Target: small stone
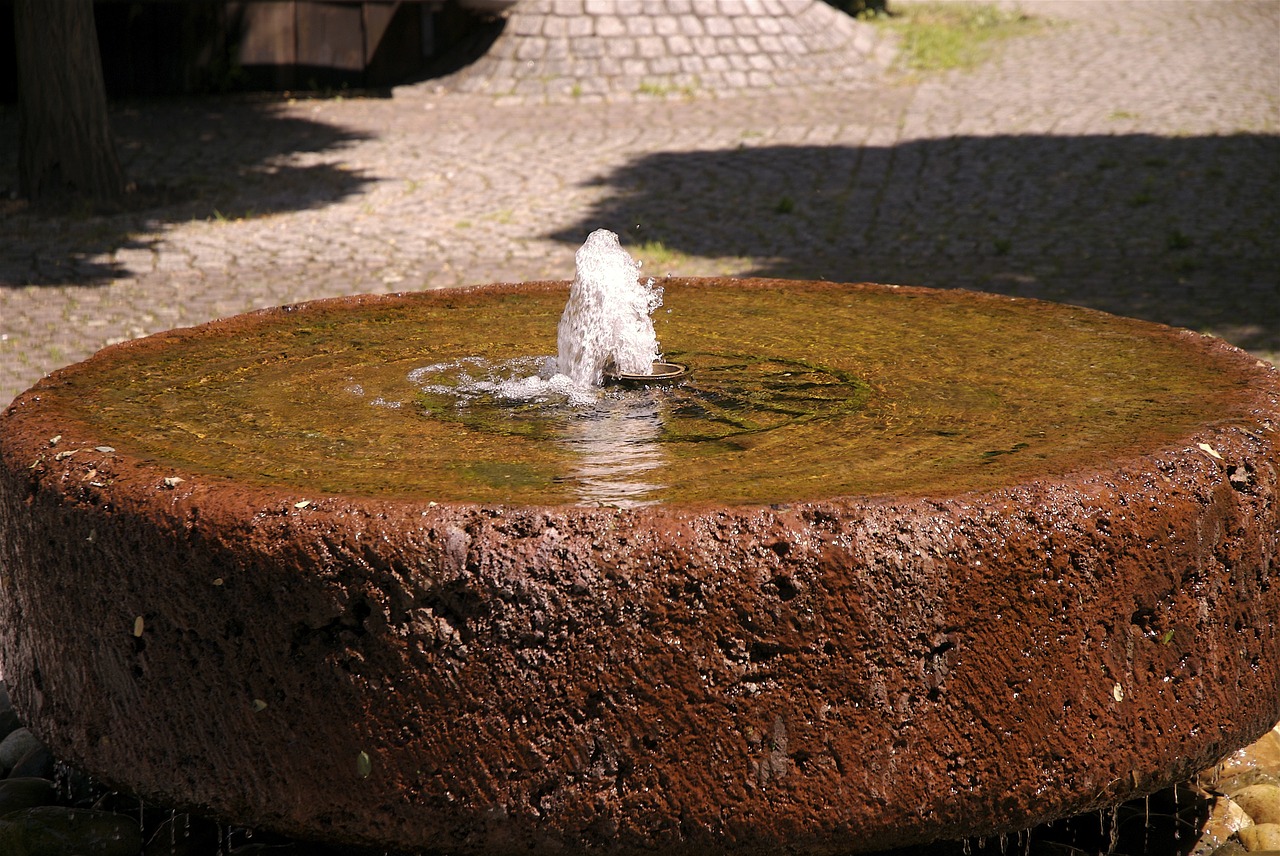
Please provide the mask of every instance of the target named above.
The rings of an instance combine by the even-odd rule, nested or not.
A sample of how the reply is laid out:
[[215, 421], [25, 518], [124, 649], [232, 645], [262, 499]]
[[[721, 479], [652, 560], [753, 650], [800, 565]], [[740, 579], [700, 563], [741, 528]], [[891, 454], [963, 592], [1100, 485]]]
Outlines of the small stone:
[[0, 742], [0, 770], [7, 774], [27, 753], [42, 746], [38, 739], [25, 727], [19, 727], [13, 731]]
[[0, 740], [2, 740], [15, 730], [23, 725], [16, 712], [11, 708], [0, 709]]
[[0, 818], [0, 852], [28, 856], [64, 856], [69, 853], [84, 856], [135, 856], [141, 851], [142, 841], [136, 818], [105, 812], [56, 806], [41, 806], [14, 811]]
[[11, 777], [0, 781], [0, 816], [22, 809], [47, 805], [55, 801], [57, 793], [53, 782], [44, 778], [28, 777]]
[[1257, 824], [1242, 829], [1237, 832], [1238, 839], [1249, 853], [1280, 850], [1280, 824], [1268, 823], [1266, 824]]
[[54, 775], [56, 760], [48, 748], [43, 746], [39, 746], [22, 756], [8, 773], [9, 778], [25, 777], [50, 779]]
[[1242, 788], [1230, 796], [1232, 800], [1246, 812], [1255, 825], [1280, 824], [1280, 786], [1273, 784], [1254, 784]]
[[1230, 841], [1239, 829], [1252, 825], [1252, 821], [1246, 812], [1232, 800], [1220, 795], [1213, 801], [1209, 816], [1201, 827], [1199, 847], [1204, 848], [1221, 846]]

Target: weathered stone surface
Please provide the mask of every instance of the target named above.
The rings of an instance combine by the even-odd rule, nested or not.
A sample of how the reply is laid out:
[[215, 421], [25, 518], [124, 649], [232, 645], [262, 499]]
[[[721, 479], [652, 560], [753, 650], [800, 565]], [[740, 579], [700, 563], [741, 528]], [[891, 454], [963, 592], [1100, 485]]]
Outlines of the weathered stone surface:
[[[464, 853], [549, 853], [593, 847], [612, 853], [834, 853], [1017, 830], [1051, 817], [1108, 805], [1186, 777], [1267, 731], [1280, 715], [1280, 590], [1272, 582], [1277, 535], [1278, 373], [1220, 342], [1188, 337], [1188, 359], [1221, 361], [1236, 382], [1232, 406], [1184, 438], [1074, 473], [975, 493], [814, 499], [785, 506], [525, 507], [320, 497], [299, 509], [294, 494], [209, 479], [160, 488], [168, 471], [118, 452], [54, 405], [57, 376], [19, 398], [0, 422], [0, 655], [19, 711], [58, 756], [163, 802], [208, 806], [225, 818], [302, 837]], [[94, 450], [58, 459], [48, 441], [58, 434], [61, 449]]]

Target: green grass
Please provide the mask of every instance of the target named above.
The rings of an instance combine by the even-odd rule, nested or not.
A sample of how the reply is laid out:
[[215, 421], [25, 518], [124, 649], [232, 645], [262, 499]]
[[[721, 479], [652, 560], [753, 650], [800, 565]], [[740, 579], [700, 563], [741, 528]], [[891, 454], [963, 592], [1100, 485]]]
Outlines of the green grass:
[[239, 213], [225, 213], [214, 207], [211, 218], [207, 218], [209, 222], [214, 222], [220, 224], [225, 224], [255, 219], [258, 215], [255, 209], [251, 208]]
[[684, 254], [676, 250], [669, 248], [660, 240], [650, 240], [633, 247], [634, 255], [638, 256], [644, 263], [646, 268], [657, 267], [666, 267], [679, 262], [685, 258]]
[[991, 5], [971, 2], [908, 4], [898, 14], [868, 16], [864, 18], [898, 33], [900, 38], [899, 64], [908, 71], [922, 73], [972, 68], [988, 58], [997, 43], [1011, 37], [1038, 32], [1043, 26], [1040, 22], [1021, 13], [1004, 10]]

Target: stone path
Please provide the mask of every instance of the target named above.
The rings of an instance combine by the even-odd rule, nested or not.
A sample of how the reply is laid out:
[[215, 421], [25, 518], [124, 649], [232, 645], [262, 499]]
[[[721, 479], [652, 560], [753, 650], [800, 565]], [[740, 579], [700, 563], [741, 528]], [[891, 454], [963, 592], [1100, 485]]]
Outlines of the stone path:
[[[1217, 334], [1270, 360], [1280, 358], [1280, 63], [1280, 2], [1135, 2], [1024, 2], [1021, 7], [1048, 23], [1038, 34], [1014, 40], [982, 68], [912, 80], [897, 76], [742, 97], [653, 96], [597, 103], [545, 94], [546, 104], [450, 91], [436, 80], [396, 89], [392, 97], [317, 100], [189, 99], [116, 104], [111, 119], [130, 178], [173, 188], [169, 205], [115, 217], [35, 217], [14, 201], [0, 202], [0, 404], [46, 373], [114, 341], [269, 305], [347, 293], [438, 288], [491, 281], [571, 277], [573, 250], [599, 225], [618, 231], [655, 274], [774, 274], [977, 288], [1079, 303]], [[15, 181], [16, 114], [0, 112], [0, 175]]]

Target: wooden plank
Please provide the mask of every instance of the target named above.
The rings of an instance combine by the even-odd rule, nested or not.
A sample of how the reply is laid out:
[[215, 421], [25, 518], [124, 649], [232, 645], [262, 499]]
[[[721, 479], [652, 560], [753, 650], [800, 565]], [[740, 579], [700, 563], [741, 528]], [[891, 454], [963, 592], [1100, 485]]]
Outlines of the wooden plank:
[[231, 4], [228, 13], [229, 19], [234, 21], [239, 15], [241, 24], [238, 59], [241, 65], [292, 66], [297, 62], [296, 38], [296, 2], [285, 2], [260, 3], [248, 2]]
[[360, 4], [328, 2], [297, 2], [297, 65], [306, 67], [362, 73], [365, 65], [363, 16]]

